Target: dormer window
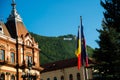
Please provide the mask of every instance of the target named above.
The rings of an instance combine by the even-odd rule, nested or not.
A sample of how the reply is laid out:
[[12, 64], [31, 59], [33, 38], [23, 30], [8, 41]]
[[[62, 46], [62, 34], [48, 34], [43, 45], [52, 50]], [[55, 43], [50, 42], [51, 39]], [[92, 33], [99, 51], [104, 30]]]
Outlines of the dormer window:
[[2, 28], [0, 26], [0, 31], [2, 31]]
[[1, 23], [0, 25], [0, 33], [4, 34], [3, 33], [3, 29]]
[[28, 41], [27, 39], [26, 44], [26, 45], [31, 46], [32, 46], [32, 44], [29, 39]]

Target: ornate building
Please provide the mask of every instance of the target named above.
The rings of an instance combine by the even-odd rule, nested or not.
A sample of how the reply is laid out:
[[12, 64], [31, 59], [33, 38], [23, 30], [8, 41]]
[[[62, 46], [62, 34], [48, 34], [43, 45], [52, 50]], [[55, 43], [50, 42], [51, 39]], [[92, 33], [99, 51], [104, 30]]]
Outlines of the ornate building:
[[0, 22], [0, 80], [20, 80], [29, 78], [29, 80], [40, 80], [40, 71], [43, 69], [40, 66], [39, 57], [39, 53], [40, 49], [38, 48], [38, 44], [36, 43], [34, 39], [29, 33], [25, 27], [21, 18], [19, 14], [17, 13], [15, 1], [13, 0], [12, 1], [12, 9], [11, 13], [7, 19], [7, 22], [5, 23], [1, 21]]

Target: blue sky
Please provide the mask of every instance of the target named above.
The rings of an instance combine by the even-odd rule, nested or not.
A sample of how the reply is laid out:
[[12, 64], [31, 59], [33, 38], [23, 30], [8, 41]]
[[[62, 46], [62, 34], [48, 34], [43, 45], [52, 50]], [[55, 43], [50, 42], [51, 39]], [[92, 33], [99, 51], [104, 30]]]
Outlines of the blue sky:
[[[103, 9], [100, 5], [100, 1], [98, 0], [15, 0], [15, 1], [17, 5], [17, 10], [20, 15], [22, 18], [25, 25], [28, 30], [37, 34], [45, 36], [56, 36], [70, 34], [77, 35], [77, 31], [78, 27], [80, 24], [80, 16], [82, 16], [84, 29], [84, 33], [86, 40], [86, 44], [92, 47], [93, 48], [98, 47], [97, 43], [94, 41], [98, 39], [99, 33], [95, 30], [101, 28], [101, 23], [103, 16]], [[1, 0], [0, 5], [0, 11], [1, 11], [0, 15], [0, 19], [3, 19], [1, 20], [6, 21], [7, 18], [11, 12], [11, 4], [12, 0]]]

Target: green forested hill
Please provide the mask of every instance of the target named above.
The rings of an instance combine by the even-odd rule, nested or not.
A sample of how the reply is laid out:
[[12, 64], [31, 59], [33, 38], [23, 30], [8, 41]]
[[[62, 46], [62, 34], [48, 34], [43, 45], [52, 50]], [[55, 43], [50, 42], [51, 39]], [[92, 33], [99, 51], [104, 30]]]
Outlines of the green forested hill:
[[[40, 50], [41, 48], [40, 54], [40, 58], [41, 64], [43, 64], [56, 61], [66, 59], [72, 58], [77, 56], [75, 56], [76, 43], [75, 36], [70, 34], [71, 35], [67, 35], [55, 37], [51, 37], [41, 36], [34, 33], [30, 33], [35, 39], [36, 43], [37, 41], [39, 45]], [[92, 53], [93, 53], [93, 49], [91, 47], [87, 46], [87, 51], [89, 56], [91, 57]]]

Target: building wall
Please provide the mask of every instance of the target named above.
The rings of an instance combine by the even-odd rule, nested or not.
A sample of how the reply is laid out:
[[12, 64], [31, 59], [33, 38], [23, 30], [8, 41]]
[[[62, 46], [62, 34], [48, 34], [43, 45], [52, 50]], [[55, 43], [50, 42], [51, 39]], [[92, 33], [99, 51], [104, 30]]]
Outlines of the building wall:
[[[25, 41], [20, 38], [19, 39], [18, 44], [19, 42], [18, 47], [18, 53], [17, 53], [16, 49], [17, 51], [16, 44], [16, 40], [4, 35], [5, 34], [0, 34], [0, 50], [4, 50], [5, 51], [4, 60], [1, 60], [0, 58], [0, 79], [2, 74], [3, 75], [5, 76], [5, 80], [11, 80], [11, 77], [14, 76], [16, 80], [16, 75], [19, 75], [19, 80], [20, 80], [24, 79], [22, 77], [23, 71], [27, 73], [28, 71], [28, 66], [25, 60], [25, 66], [23, 67], [22, 68], [23, 62], [25, 59], [26, 61], [26, 56], [30, 56], [32, 57], [32, 61], [36, 63], [32, 66], [31, 70], [30, 70], [32, 75], [36, 75], [37, 73], [37, 80], [40, 80], [40, 72], [41, 68], [39, 62], [39, 50], [37, 46], [36, 48], [36, 43], [32, 40], [32, 44], [35, 45], [35, 46], [30, 45], [26, 45], [21, 42]], [[15, 62], [13, 63], [11, 63], [11, 53], [12, 51], [15, 55], [14, 56], [15, 61], [14, 59]], [[17, 64], [16, 64], [16, 60], [18, 60], [18, 66], [19, 64], [18, 69], [18, 74], [15, 72], [17, 71], [16, 66]], [[18, 54], [18, 58], [15, 56]], [[23, 56], [24, 54], [24, 58], [23, 60]], [[34, 56], [34, 61], [33, 59]]]
[[[13, 0], [11, 4], [12, 8], [11, 13], [7, 19], [6, 23], [4, 25], [4, 22], [0, 21], [0, 80], [21, 80], [24, 78], [22, 77], [26, 77], [28, 78], [27, 74], [28, 74], [35, 78], [36, 76], [37, 80], [41, 79], [40, 78], [40, 71], [43, 69], [40, 67], [39, 51], [38, 45], [35, 41], [34, 38], [30, 35], [28, 31], [24, 25], [22, 19], [18, 13], [16, 7], [16, 5], [15, 0]], [[23, 72], [25, 74], [26, 76], [23, 76]], [[11, 78], [12, 76], [12, 79]]]
[[[84, 68], [82, 66], [80, 70], [77, 69], [77, 66], [73, 67], [65, 68], [62, 69], [50, 71], [45, 72], [41, 73], [41, 80], [42, 80], [57, 80], [53, 78], [56, 77], [57, 79], [58, 80], [84, 80], [84, 76], [83, 78], [84, 72], [83, 73]], [[92, 80], [92, 73], [90, 68], [88, 68], [86, 72], [88, 72], [87, 75], [87, 77], [88, 75], [87, 80]], [[80, 76], [80, 79], [77, 79], [77, 75], [79, 72]], [[74, 76], [73, 77], [73, 79], [70, 79], [70, 75]], [[64, 76], [64, 79], [61, 79], [61, 76]], [[49, 78], [50, 79], [48, 79], [48, 78]]]

